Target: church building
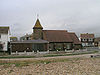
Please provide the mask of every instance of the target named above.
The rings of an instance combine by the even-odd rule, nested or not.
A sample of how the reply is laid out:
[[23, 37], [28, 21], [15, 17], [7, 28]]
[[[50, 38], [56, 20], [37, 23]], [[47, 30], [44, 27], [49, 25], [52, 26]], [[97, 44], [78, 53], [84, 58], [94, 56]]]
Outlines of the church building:
[[49, 50], [52, 51], [57, 50], [61, 51], [65, 50], [80, 49], [81, 47], [81, 43], [78, 38], [76, 34], [73, 32], [69, 32], [66, 30], [44, 30], [39, 20], [38, 18], [33, 28], [33, 33], [31, 35], [24, 37], [23, 38], [21, 41], [15, 41], [11, 42], [12, 47], [12, 51], [16, 52], [15, 51], [21, 52], [19, 51], [37, 51], [37, 50], [41, 51], [45, 51]]

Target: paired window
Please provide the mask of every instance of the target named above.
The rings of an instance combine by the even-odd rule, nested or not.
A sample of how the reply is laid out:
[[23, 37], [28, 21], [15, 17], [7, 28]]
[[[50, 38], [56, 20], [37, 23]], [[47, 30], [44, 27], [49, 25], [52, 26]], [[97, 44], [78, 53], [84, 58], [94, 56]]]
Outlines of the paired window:
[[83, 41], [87, 41], [87, 39], [82, 39]]
[[91, 39], [90, 37], [89, 41], [93, 41], [92, 37]]
[[93, 41], [93, 39], [91, 38], [89, 39], [82, 39], [82, 41]]

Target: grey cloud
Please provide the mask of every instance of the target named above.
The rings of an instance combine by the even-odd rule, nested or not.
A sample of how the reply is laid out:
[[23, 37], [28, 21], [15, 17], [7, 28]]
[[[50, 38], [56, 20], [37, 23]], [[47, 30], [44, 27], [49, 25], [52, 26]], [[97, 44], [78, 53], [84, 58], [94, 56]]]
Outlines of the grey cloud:
[[9, 25], [11, 28], [12, 35], [19, 36], [24, 35], [26, 33], [32, 33], [32, 27], [33, 27], [36, 20], [36, 15], [39, 14], [39, 16], [42, 26], [43, 24], [44, 29], [67, 29], [65, 30], [76, 32], [78, 34], [86, 32], [93, 32], [97, 34], [99, 37], [100, 31], [99, 33], [100, 23], [100, 4], [100, 0], [52, 0], [54, 1], [48, 0], [0, 0], [0, 25]]

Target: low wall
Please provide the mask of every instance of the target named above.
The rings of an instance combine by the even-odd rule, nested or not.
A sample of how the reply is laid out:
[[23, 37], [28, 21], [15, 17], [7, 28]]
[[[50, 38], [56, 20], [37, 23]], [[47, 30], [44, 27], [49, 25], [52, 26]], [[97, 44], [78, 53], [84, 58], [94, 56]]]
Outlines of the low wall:
[[31, 52], [25, 52], [27, 51], [21, 52], [19, 52], [15, 51], [17, 52], [12, 52], [11, 55], [28, 55], [41, 54], [45, 54], [49, 53], [49, 51], [45, 51], [39, 52], [40, 51], [34, 52], [35, 51]]

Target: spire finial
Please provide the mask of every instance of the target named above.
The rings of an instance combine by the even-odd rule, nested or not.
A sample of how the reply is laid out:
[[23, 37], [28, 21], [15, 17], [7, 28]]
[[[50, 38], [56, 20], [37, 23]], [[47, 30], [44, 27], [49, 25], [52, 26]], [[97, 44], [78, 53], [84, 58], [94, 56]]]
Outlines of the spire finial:
[[39, 19], [39, 14], [37, 14], [37, 19]]

